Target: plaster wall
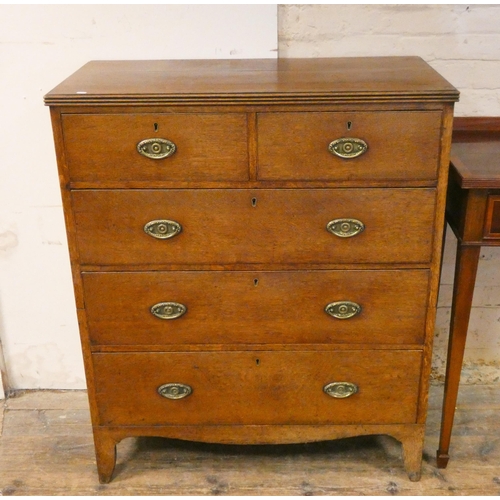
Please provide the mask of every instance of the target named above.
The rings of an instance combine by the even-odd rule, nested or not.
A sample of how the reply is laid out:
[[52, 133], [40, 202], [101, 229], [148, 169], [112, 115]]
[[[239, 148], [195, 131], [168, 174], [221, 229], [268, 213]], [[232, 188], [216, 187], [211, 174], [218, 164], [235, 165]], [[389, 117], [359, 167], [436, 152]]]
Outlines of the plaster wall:
[[69, 260], [48, 107], [43, 106], [43, 95], [88, 61], [94, 59], [267, 58], [277, 58], [277, 5], [0, 5], [0, 173], [0, 332], [10, 388], [84, 388], [85, 384], [69, 265]]
[[425, 60], [461, 91], [460, 101], [455, 108], [456, 116], [496, 116], [500, 115], [500, 10], [500, 5], [416, 5], [280, 5], [278, 13], [279, 57], [332, 57], [417, 55]]
[[[455, 108], [455, 116], [500, 116], [500, 6], [496, 5], [280, 5], [278, 11], [279, 57], [331, 57], [417, 55], [425, 60], [461, 91], [460, 101]], [[490, 383], [500, 381], [500, 248], [483, 248], [477, 278], [461, 383]], [[456, 244], [452, 231], [448, 228], [438, 308], [433, 365], [433, 380], [443, 380], [445, 367]]]

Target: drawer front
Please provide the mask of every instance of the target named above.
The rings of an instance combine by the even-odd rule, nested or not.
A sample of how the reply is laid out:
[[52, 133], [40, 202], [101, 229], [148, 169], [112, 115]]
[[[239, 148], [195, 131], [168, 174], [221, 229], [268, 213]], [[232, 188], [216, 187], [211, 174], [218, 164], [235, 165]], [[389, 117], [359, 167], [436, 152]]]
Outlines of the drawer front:
[[[183, 181], [248, 180], [247, 120], [245, 114], [139, 114], [93, 115], [67, 114], [62, 117], [66, 160], [71, 181]], [[138, 143], [150, 139], [166, 139], [175, 145], [175, 152], [168, 157], [155, 159], [140, 154], [137, 149]], [[158, 148], [161, 156], [166, 151], [164, 146], [151, 144], [144, 146], [147, 154], [154, 153]]]
[[[293, 112], [289, 113], [266, 113], [258, 115], [258, 178], [262, 180], [321, 180], [336, 181], [377, 180], [381, 181], [400, 180], [436, 180], [440, 146], [441, 112], [345, 112], [340, 113], [322, 112]], [[345, 138], [361, 139], [368, 146], [365, 152], [356, 157], [344, 158], [330, 152], [328, 147], [333, 141]], [[345, 145], [340, 145], [339, 153], [348, 155], [357, 150], [357, 146], [346, 152]]]
[[[429, 262], [431, 254], [435, 200], [435, 189], [301, 189], [297, 190], [105, 190], [72, 191], [72, 198], [80, 259], [83, 264], [121, 265], [132, 264], [279, 264], [285, 263], [315, 264]], [[143, 229], [146, 223], [158, 220], [175, 221], [182, 229], [176, 235], [167, 239], [158, 239], [146, 233]], [[352, 237], [337, 236], [327, 230], [328, 223], [345, 218], [361, 221], [366, 229]], [[342, 224], [335, 222], [332, 227], [342, 231]]]
[[484, 239], [500, 239], [500, 195], [491, 195], [491, 193], [488, 197], [486, 213], [484, 231]]
[[[96, 392], [101, 425], [289, 424], [394, 424], [415, 422], [421, 363], [421, 351], [282, 352], [259, 351], [255, 352], [147, 353], [110, 353], [93, 355]], [[347, 383], [357, 385], [357, 392], [343, 399], [325, 394], [324, 387], [333, 383]], [[191, 393], [181, 399], [170, 399], [159, 394], [158, 387], [175, 384], [162, 390], [171, 396], [184, 395], [191, 389]], [[344, 385], [344, 396], [353, 387]]]
[[[427, 270], [402, 271], [331, 271], [289, 272], [179, 272], [83, 273], [85, 300], [91, 342], [96, 345], [232, 344], [320, 343], [381, 344], [421, 343], [423, 339], [429, 275]], [[181, 304], [186, 310], [180, 310], [176, 304]]]

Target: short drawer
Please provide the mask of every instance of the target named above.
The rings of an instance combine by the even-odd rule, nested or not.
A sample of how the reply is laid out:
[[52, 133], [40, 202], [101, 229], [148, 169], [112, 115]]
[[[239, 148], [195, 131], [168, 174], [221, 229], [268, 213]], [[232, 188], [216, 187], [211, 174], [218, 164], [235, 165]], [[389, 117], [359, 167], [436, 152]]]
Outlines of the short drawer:
[[[94, 374], [100, 425], [135, 425], [322, 424], [394, 424], [415, 422], [421, 363], [421, 351], [397, 351], [287, 352], [258, 351], [252, 352], [145, 353], [105, 353], [93, 355]], [[325, 388], [334, 395], [327, 394]]]
[[[316, 264], [429, 262], [431, 254], [434, 219], [435, 189], [330, 189], [270, 190], [78, 190], [71, 192], [81, 264], [121, 265], [132, 264], [280, 264], [284, 263]], [[159, 240], [142, 229], [151, 221], [151, 230], [175, 236]], [[343, 236], [361, 228], [360, 221], [365, 229], [350, 237]], [[157, 223], [162, 220], [177, 223], [175, 232], [171, 223]], [[328, 231], [327, 226], [333, 231], [340, 231], [340, 236]]]
[[239, 344], [322, 343], [377, 344], [414, 344], [423, 342], [429, 274], [426, 270], [385, 271], [231, 272], [139, 272], [117, 273], [82, 273], [88, 324], [91, 343], [97, 345]]
[[[408, 180], [419, 180], [432, 182], [436, 180], [440, 148], [441, 113], [432, 111], [420, 112], [379, 111], [375, 112], [311, 112], [265, 113], [258, 115], [258, 178], [262, 180], [311, 180], [342, 181], [371, 180], [375, 181]], [[339, 139], [361, 139], [368, 148], [358, 156], [349, 157], [364, 150], [351, 141], [340, 143], [337, 148], [339, 156], [329, 151], [329, 145]]]
[[488, 197], [484, 229], [484, 239], [496, 239], [500, 240], [500, 194], [490, 194]]
[[[171, 114], [62, 114], [65, 155], [71, 181], [210, 181], [221, 180], [232, 181], [248, 179], [247, 121], [245, 114], [230, 113], [226, 114]], [[138, 152], [139, 142], [153, 140], [143, 145], [143, 152], [161, 156], [172, 150], [170, 144], [158, 140], [166, 140], [175, 145], [175, 152], [168, 157], [154, 159]]]

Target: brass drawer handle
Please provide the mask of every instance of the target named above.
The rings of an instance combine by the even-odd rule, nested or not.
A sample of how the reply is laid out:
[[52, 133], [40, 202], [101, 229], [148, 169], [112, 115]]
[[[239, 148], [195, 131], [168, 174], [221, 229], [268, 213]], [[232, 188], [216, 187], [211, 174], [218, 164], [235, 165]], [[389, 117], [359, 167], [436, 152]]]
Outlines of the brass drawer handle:
[[368, 147], [367, 143], [361, 139], [357, 138], [340, 138], [333, 141], [329, 144], [328, 149], [331, 153], [341, 158], [348, 159], [357, 157], [363, 154], [367, 151]]
[[176, 145], [172, 142], [166, 139], [158, 138], [153, 138], [140, 141], [137, 145], [137, 151], [142, 155], [148, 158], [157, 160], [166, 158], [171, 156], [175, 153], [176, 149]]
[[169, 383], [158, 386], [157, 393], [166, 398], [175, 400], [184, 398], [188, 396], [192, 393], [192, 388], [188, 385], [180, 383]]
[[144, 231], [149, 235], [157, 239], [166, 239], [174, 237], [182, 231], [182, 226], [178, 222], [170, 220], [154, 220], [149, 222], [144, 225]]
[[362, 309], [360, 305], [354, 302], [348, 301], [339, 301], [330, 303], [324, 309], [326, 313], [333, 317], [337, 319], [348, 319], [360, 314]]
[[346, 398], [352, 396], [358, 392], [358, 385], [348, 382], [333, 382], [324, 386], [323, 391], [328, 395], [334, 398]]
[[356, 219], [344, 218], [336, 219], [329, 222], [326, 227], [327, 231], [339, 237], [346, 238], [355, 236], [364, 231], [365, 227], [364, 223]]
[[176, 319], [184, 315], [187, 311], [187, 307], [182, 304], [174, 302], [162, 302], [156, 304], [151, 307], [150, 312], [156, 317], [160, 319], [167, 320], [171, 320]]

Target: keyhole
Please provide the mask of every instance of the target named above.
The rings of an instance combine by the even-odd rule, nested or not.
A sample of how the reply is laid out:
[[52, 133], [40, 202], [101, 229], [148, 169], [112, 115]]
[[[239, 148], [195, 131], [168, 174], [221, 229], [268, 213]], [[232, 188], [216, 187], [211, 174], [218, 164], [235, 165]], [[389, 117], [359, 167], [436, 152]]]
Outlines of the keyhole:
[[256, 277], [254, 280], [254, 286], [257, 286], [259, 282], [259, 281]]
[[158, 132], [159, 127], [158, 124], [159, 123], [154, 123], [154, 131], [157, 132]]
[[256, 365], [259, 366], [260, 364], [260, 359], [256, 359]]
[[347, 123], [347, 130], [351, 130], [352, 124], [351, 120], [350, 122], [349, 120]]
[[253, 197], [255, 198], [252, 198], [251, 202], [253, 207], [256, 207], [257, 202], [257, 198]]

